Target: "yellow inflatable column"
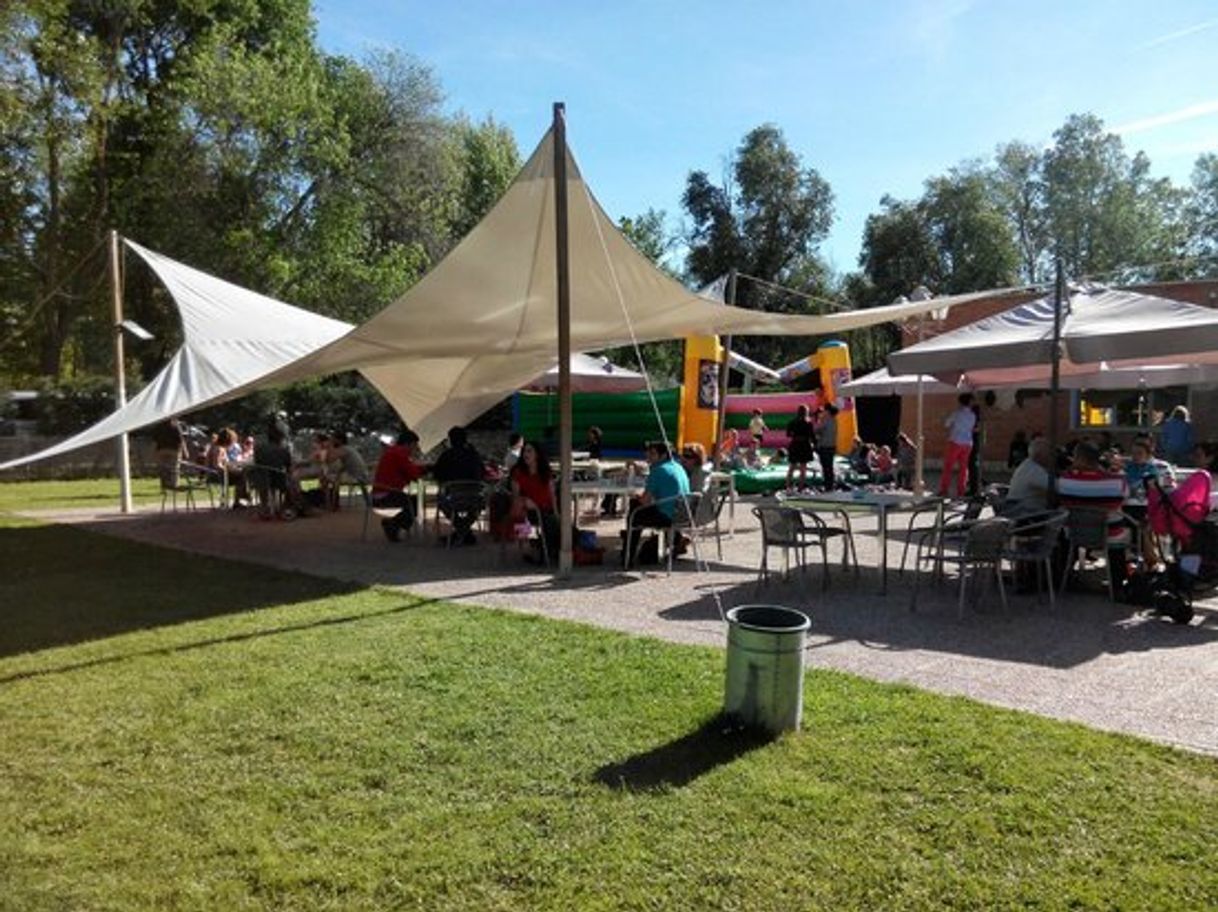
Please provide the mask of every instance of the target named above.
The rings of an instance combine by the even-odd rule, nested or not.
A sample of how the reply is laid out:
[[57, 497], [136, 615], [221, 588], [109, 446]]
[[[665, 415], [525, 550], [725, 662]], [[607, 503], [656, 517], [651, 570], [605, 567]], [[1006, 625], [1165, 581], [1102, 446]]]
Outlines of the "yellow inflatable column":
[[825, 400], [833, 402], [839, 410], [837, 417], [837, 452], [842, 455], [849, 452], [854, 438], [857, 434], [857, 420], [853, 397], [839, 395], [838, 388], [851, 380], [851, 361], [848, 345], [841, 341], [828, 341], [820, 345], [812, 359], [819, 369], [822, 392]]
[[716, 335], [706, 336], [692, 336], [686, 338], [681, 404], [678, 425], [678, 448], [692, 442], [700, 442], [709, 454], [717, 440], [717, 426], [720, 385], [720, 369], [724, 353]]

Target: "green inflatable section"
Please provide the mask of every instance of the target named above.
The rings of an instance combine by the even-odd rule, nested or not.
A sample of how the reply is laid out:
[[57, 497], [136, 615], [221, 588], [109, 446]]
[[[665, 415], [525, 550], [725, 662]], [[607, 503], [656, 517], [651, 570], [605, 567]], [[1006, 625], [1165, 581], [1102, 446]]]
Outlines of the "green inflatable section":
[[[575, 393], [572, 397], [574, 434], [573, 445], [577, 450], [583, 447], [588, 427], [599, 426], [603, 435], [603, 447], [607, 450], [641, 451], [646, 441], [661, 438], [650, 396], [646, 391], [635, 393]], [[556, 428], [559, 422], [557, 394], [518, 392], [513, 399], [513, 427], [522, 433], [526, 439], [546, 439], [546, 428]], [[667, 438], [676, 444], [681, 391], [680, 387], [655, 392], [656, 407], [660, 412]]]
[[[753, 469], [734, 469], [733, 474], [737, 493], [741, 495], [761, 494], [783, 490], [786, 485], [788, 467], [783, 465]], [[838, 455], [834, 462], [836, 478], [849, 484], [858, 484], [865, 483], [867, 479], [856, 475], [851, 468], [849, 460]], [[817, 486], [820, 482], [821, 474], [819, 462], [814, 460], [808, 464], [806, 477], [810, 485], [814, 479]], [[798, 471], [794, 477], [798, 479]]]

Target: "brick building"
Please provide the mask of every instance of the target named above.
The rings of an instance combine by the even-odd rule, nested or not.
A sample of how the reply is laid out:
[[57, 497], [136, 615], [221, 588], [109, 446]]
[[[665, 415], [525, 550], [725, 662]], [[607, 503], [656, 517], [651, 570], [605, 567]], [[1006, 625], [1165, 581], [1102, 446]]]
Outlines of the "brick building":
[[[982, 457], [989, 467], [1005, 466], [1010, 442], [1016, 431], [1048, 433], [1049, 424], [1049, 395], [1043, 391], [996, 391], [994, 405], [982, 403], [985, 432]], [[953, 308], [942, 322], [927, 319], [922, 330], [925, 339], [1012, 308], [1041, 296], [1044, 292], [1019, 292], [979, 300]], [[1177, 401], [1183, 396], [1190, 409], [1199, 437], [1218, 439], [1218, 387], [1206, 385], [1162, 392], [1152, 408], [1160, 412], [1162, 404]], [[1131, 291], [1218, 308], [1218, 279], [1120, 286]], [[927, 463], [937, 465], [944, 446], [944, 420], [957, 405], [954, 395], [924, 396], [924, 428]], [[1058, 427], [1063, 439], [1082, 433], [1097, 433], [1102, 428], [1081, 428], [1077, 411], [1078, 395], [1064, 390], [1059, 399]], [[901, 397], [901, 429], [912, 437], [916, 436], [917, 396]], [[919, 335], [918, 321], [910, 320], [902, 328], [902, 346], [909, 346], [917, 343]], [[1136, 431], [1131, 428], [1116, 427], [1110, 431], [1114, 440], [1125, 446]], [[980, 400], [985, 400], [987, 390], [974, 391]], [[1109, 394], [1103, 402], [1115, 402], [1115, 396]]]

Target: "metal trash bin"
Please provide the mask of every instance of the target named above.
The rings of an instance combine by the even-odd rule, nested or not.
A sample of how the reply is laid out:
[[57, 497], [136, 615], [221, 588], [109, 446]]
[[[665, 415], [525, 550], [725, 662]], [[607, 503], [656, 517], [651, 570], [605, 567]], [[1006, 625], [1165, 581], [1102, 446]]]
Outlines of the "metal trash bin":
[[805, 636], [811, 624], [808, 616], [798, 610], [772, 605], [743, 605], [730, 609], [726, 614], [728, 625], [725, 713], [746, 726], [761, 728], [773, 734], [799, 730], [801, 718]]

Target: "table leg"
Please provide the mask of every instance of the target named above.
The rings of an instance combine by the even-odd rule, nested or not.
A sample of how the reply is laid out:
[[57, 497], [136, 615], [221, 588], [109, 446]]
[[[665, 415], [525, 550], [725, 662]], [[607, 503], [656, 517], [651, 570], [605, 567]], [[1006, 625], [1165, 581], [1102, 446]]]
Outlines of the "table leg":
[[729, 509], [728, 534], [730, 538], [734, 538], [734, 522], [737, 494], [734, 474], [729, 474], [729, 500], [728, 505]]
[[878, 504], [878, 533], [880, 552], [881, 586], [881, 595], [887, 595], [887, 577], [888, 563], [887, 540], [887, 509], [885, 504]]

